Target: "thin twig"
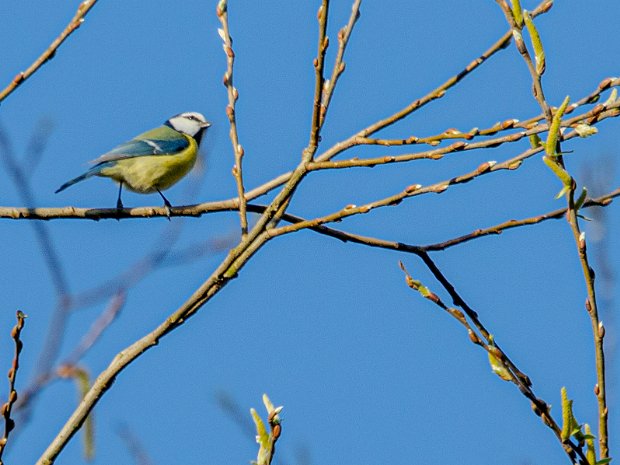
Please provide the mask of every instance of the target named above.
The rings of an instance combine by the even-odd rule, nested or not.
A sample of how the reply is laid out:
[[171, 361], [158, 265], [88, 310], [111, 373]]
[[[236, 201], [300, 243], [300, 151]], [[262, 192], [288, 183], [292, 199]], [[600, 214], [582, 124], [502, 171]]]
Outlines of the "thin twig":
[[105, 331], [118, 316], [126, 302], [126, 292], [121, 290], [116, 293], [95, 321], [91, 325], [87, 333], [83, 335], [80, 342], [66, 358], [61, 363], [61, 365], [76, 365], [100, 338]]
[[44, 64], [55, 56], [58, 49], [67, 38], [78, 28], [82, 25], [85, 17], [98, 0], [85, 0], [79, 6], [75, 15], [66, 27], [61, 33], [39, 57], [24, 71], [18, 73], [8, 86], [0, 92], [0, 103], [6, 98], [18, 87], [22, 84]]
[[[507, 21], [511, 27], [512, 33], [515, 40], [515, 44], [519, 52], [522, 56], [532, 77], [533, 87], [533, 94], [542, 109], [546, 119], [550, 124], [552, 116], [550, 107], [546, 100], [542, 86], [541, 79], [544, 69], [540, 70], [534, 65], [531, 56], [522, 36], [522, 31], [523, 25], [518, 25], [515, 20], [514, 16], [511, 9], [506, 0], [496, 0], [506, 17]], [[550, 8], [553, 2], [547, 2]]]
[[[439, 145], [442, 141], [447, 140], [463, 139], [468, 141], [481, 136], [490, 136], [502, 132], [520, 128], [528, 130], [537, 126], [541, 120], [545, 119], [545, 115], [538, 115], [522, 121], [517, 119], [511, 118], [498, 122], [487, 128], [482, 129], [475, 127], [468, 131], [464, 132], [454, 128], [447, 129], [440, 133], [434, 135], [422, 137], [414, 136], [409, 136], [405, 138], [393, 139], [386, 139], [363, 137], [355, 138], [354, 145], [375, 145], [391, 147], [396, 146], [416, 145], [423, 144], [434, 146]], [[593, 104], [599, 101], [602, 93], [610, 88], [620, 86], [620, 78], [605, 78], [599, 84], [595, 90], [572, 104], [566, 109], [565, 114], [570, 114], [580, 107], [587, 104]]]
[[2, 456], [5, 449], [11, 432], [15, 428], [15, 423], [11, 416], [12, 409], [18, 397], [15, 389], [16, 375], [19, 368], [19, 358], [23, 345], [20, 335], [23, 328], [26, 315], [20, 311], [16, 311], [17, 322], [10, 333], [15, 345], [14, 354], [11, 367], [8, 373], [9, 387], [9, 392], [7, 401], [2, 405], [1, 410], [2, 416], [4, 420], [4, 431], [3, 435], [0, 439], [0, 465], [4, 464]]
[[[483, 229], [478, 229], [468, 234], [442, 242], [424, 246], [407, 244], [402, 242], [392, 241], [351, 233], [321, 225], [310, 226], [306, 229], [346, 242], [350, 242], [373, 247], [420, 255], [425, 252], [439, 251], [489, 235], [499, 235], [505, 230], [537, 224], [548, 220], [561, 218], [566, 214], [567, 209], [559, 209], [544, 214], [520, 220], [511, 220]], [[586, 200], [581, 208], [586, 208], [595, 206], [604, 207], [611, 204], [613, 198], [620, 196], [620, 188], [599, 197]], [[307, 219], [287, 213], [281, 219], [292, 224], [308, 223]], [[266, 207], [261, 205], [248, 204], [248, 210], [257, 213], [263, 213]]]
[[595, 350], [595, 359], [597, 383], [594, 390], [598, 402], [599, 420], [599, 437], [600, 459], [609, 458], [608, 434], [608, 409], [606, 397], [606, 383], [605, 360], [604, 344], [605, 328], [598, 315], [598, 308], [594, 283], [594, 272], [589, 263], [585, 234], [580, 231], [578, 219], [578, 208], [575, 201], [575, 195], [576, 183], [573, 182], [567, 194], [568, 210], [566, 216], [575, 240], [587, 290], [587, 298], [585, 306], [591, 320]]
[[[373, 167], [386, 164], [406, 162], [423, 159], [440, 160], [447, 154], [458, 152], [489, 148], [494, 148], [507, 143], [514, 143], [526, 137], [545, 132], [550, 128], [548, 123], [530, 125], [531, 128], [495, 138], [474, 142], [457, 141], [445, 147], [413, 153], [394, 155], [387, 155], [379, 157], [359, 159], [355, 158], [333, 161], [332, 160], [311, 162], [308, 166], [309, 171], [329, 169], [338, 169], [358, 167]], [[592, 124], [592, 121], [600, 121], [601, 115], [608, 111], [612, 112], [602, 118], [617, 116], [620, 106], [620, 101], [614, 101], [603, 104], [599, 104], [588, 111], [562, 121], [562, 128], [571, 128], [583, 123]], [[517, 127], [517, 124], [513, 124], [514, 120], [509, 119], [500, 125]], [[572, 133], [572, 137], [565, 136], [562, 140], [567, 140], [579, 134]], [[537, 151], [529, 155], [542, 151], [542, 146]], [[571, 105], [572, 109], [576, 108], [575, 104]], [[393, 141], [383, 141], [388, 143]]]
[[[519, 220], [509, 220], [491, 227], [483, 229], [478, 229], [468, 234], [441, 242], [428, 245], [421, 247], [427, 251], [441, 251], [456, 245], [464, 243], [477, 238], [489, 235], [497, 235], [506, 230], [523, 226], [537, 224], [550, 219], [561, 219], [566, 213], [568, 208], [562, 208], [544, 214]], [[620, 187], [600, 197], [586, 200], [582, 208], [595, 206], [604, 207], [611, 203], [613, 198], [620, 196]]]
[[[448, 313], [467, 329], [469, 338], [472, 343], [482, 348], [502, 365], [502, 378], [515, 384], [523, 395], [532, 403], [533, 410], [554, 433], [565, 451], [573, 463], [576, 463], [576, 457], [579, 457], [579, 462], [583, 465], [589, 465], [582, 448], [571, 441], [561, 441], [561, 429], [551, 414], [550, 407], [544, 400], [536, 396], [532, 388], [532, 384], [529, 377], [515, 367], [507, 355], [496, 343], [494, 338], [484, 327], [473, 310], [459, 297], [460, 303], [456, 303], [463, 308], [467, 316], [475, 315], [474, 322], [478, 330], [483, 329], [483, 340], [474, 330], [463, 313], [457, 309], [449, 307], [442, 301], [440, 297], [410, 275], [401, 261], [400, 266], [405, 275], [408, 286], [417, 291], [423, 296]], [[431, 270], [435, 276], [439, 275], [447, 282], [437, 267], [433, 262]], [[457, 294], [452, 285], [450, 284], [449, 294]]]
[[324, 82], [324, 86], [321, 104], [323, 110], [320, 114], [320, 118], [319, 125], [323, 125], [328, 107], [331, 101], [332, 96], [338, 80], [346, 68], [343, 60], [344, 54], [349, 41], [350, 36], [355, 25], [360, 16], [361, 0], [355, 0], [352, 6], [352, 10], [347, 25], [338, 32], [338, 49], [330, 79]]
[[234, 86], [233, 79], [233, 75], [235, 54], [232, 47], [232, 39], [229, 28], [228, 17], [227, 0], [221, 0], [218, 4], [216, 13], [222, 25], [218, 31], [223, 42], [223, 48], [226, 55], [227, 65], [227, 69], [224, 75], [223, 82], [227, 90], [228, 102], [226, 109], [226, 113], [228, 117], [230, 126], [230, 132], [229, 134], [233, 149], [235, 160], [235, 164], [232, 171], [236, 181], [239, 204], [239, 212], [242, 239], [246, 237], [248, 230], [248, 223], [247, 219], [245, 190], [243, 180], [242, 162], [244, 154], [244, 150], [242, 146], [239, 142], [237, 125], [236, 120], [236, 102], [239, 96], [238, 91]]
[[323, 72], [326, 52], [329, 45], [329, 40], [326, 33], [329, 11], [329, 0], [322, 0], [322, 4], [319, 8], [317, 15], [319, 29], [318, 38], [317, 55], [313, 62], [315, 73], [315, 86], [310, 135], [308, 146], [304, 149], [302, 158], [304, 162], [309, 162], [313, 157], [316, 152], [320, 138], [320, 133], [326, 109], [323, 105], [323, 96], [324, 79]]

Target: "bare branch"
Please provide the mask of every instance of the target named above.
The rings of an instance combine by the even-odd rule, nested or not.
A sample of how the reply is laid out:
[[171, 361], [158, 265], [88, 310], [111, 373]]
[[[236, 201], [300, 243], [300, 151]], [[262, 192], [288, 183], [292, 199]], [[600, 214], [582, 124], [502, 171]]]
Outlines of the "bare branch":
[[8, 400], [2, 405], [1, 410], [4, 421], [4, 431], [3, 435], [0, 439], [0, 465], [4, 464], [2, 456], [7, 444], [11, 431], [15, 428], [15, 423], [11, 416], [12, 409], [18, 397], [15, 389], [16, 375], [19, 368], [19, 358], [23, 345], [20, 335], [23, 328], [26, 315], [20, 311], [16, 311], [17, 322], [10, 333], [15, 345], [14, 354], [11, 367], [8, 373], [9, 387]]
[[39, 57], [24, 71], [18, 73], [10, 84], [0, 92], [0, 102], [7, 98], [14, 90], [22, 84], [44, 64], [55, 56], [58, 49], [67, 38], [78, 28], [82, 25], [85, 17], [98, 0], [84, 0], [79, 6], [75, 15], [66, 27], [61, 33]]
[[424, 297], [445, 311], [467, 329], [469, 338], [472, 343], [484, 349], [502, 368], [502, 378], [515, 384], [523, 395], [532, 403], [533, 410], [554, 433], [565, 451], [573, 463], [579, 462], [583, 465], [589, 465], [582, 448], [571, 441], [563, 441], [561, 437], [561, 429], [552, 416], [550, 406], [542, 399], [536, 396], [532, 388], [532, 384], [529, 377], [515, 367], [507, 355], [496, 343], [493, 336], [486, 330], [478, 318], [477, 313], [464, 302], [433, 263], [427, 263], [431, 259], [427, 255], [421, 257], [430, 268], [434, 275], [440, 277], [448, 286], [444, 285], [450, 294], [458, 296], [459, 302], [454, 302], [463, 308], [468, 316], [473, 319], [476, 326], [483, 333], [483, 339], [479, 336], [469, 323], [465, 315], [459, 309], [448, 307], [439, 296], [413, 278], [407, 271], [401, 261], [400, 266], [405, 275], [408, 286], [417, 291]]
[[236, 118], [236, 111], [235, 106], [239, 96], [238, 91], [234, 86], [233, 79], [233, 74], [235, 54], [233, 50], [228, 21], [228, 13], [227, 0], [221, 0], [218, 4], [216, 13], [223, 27], [218, 30], [223, 41], [223, 47], [227, 60], [227, 70], [224, 75], [223, 82], [227, 89], [228, 103], [226, 110], [230, 125], [230, 138], [233, 148], [235, 160], [235, 164], [233, 168], [233, 175], [236, 181], [239, 204], [239, 212], [242, 238], [246, 237], [248, 230], [248, 224], [247, 220], [245, 191], [243, 181], [242, 161], [244, 154], [244, 150], [239, 142]]

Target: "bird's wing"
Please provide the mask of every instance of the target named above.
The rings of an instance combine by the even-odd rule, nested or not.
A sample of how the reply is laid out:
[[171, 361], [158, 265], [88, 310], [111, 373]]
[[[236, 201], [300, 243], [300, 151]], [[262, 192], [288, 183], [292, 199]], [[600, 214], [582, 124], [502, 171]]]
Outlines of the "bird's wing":
[[167, 155], [178, 153], [189, 146], [189, 141], [184, 137], [180, 137], [173, 139], [134, 139], [118, 146], [94, 160], [90, 163], [96, 164], [130, 158], [146, 156]]

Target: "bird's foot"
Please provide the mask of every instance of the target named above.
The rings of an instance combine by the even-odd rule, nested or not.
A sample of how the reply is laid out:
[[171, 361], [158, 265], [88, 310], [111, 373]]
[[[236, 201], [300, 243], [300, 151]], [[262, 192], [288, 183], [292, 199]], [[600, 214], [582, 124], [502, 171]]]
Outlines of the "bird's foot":
[[172, 206], [166, 199], [164, 206], [166, 213], [166, 214], [168, 221], [171, 221], [171, 212]]
[[117, 221], [120, 221], [121, 216], [123, 212], [124, 206], [121, 200], [119, 199], [118, 198], [116, 206], [117, 216]]
[[166, 211], [166, 215], [169, 221], [171, 221], [171, 212], [172, 206], [168, 200], [162, 193], [159, 189], [156, 189], [159, 194], [164, 202], [164, 206]]

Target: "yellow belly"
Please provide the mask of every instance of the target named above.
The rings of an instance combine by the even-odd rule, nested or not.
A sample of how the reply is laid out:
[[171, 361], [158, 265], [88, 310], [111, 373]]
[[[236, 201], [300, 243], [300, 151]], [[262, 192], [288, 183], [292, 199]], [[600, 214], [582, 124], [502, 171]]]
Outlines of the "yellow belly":
[[167, 155], [144, 156], [117, 160], [112, 166], [102, 169], [98, 176], [108, 177], [122, 183], [131, 190], [140, 193], [151, 193], [169, 188], [186, 175], [194, 166], [197, 156], [197, 149], [196, 142], [191, 138], [189, 147], [179, 154], [167, 156]]

